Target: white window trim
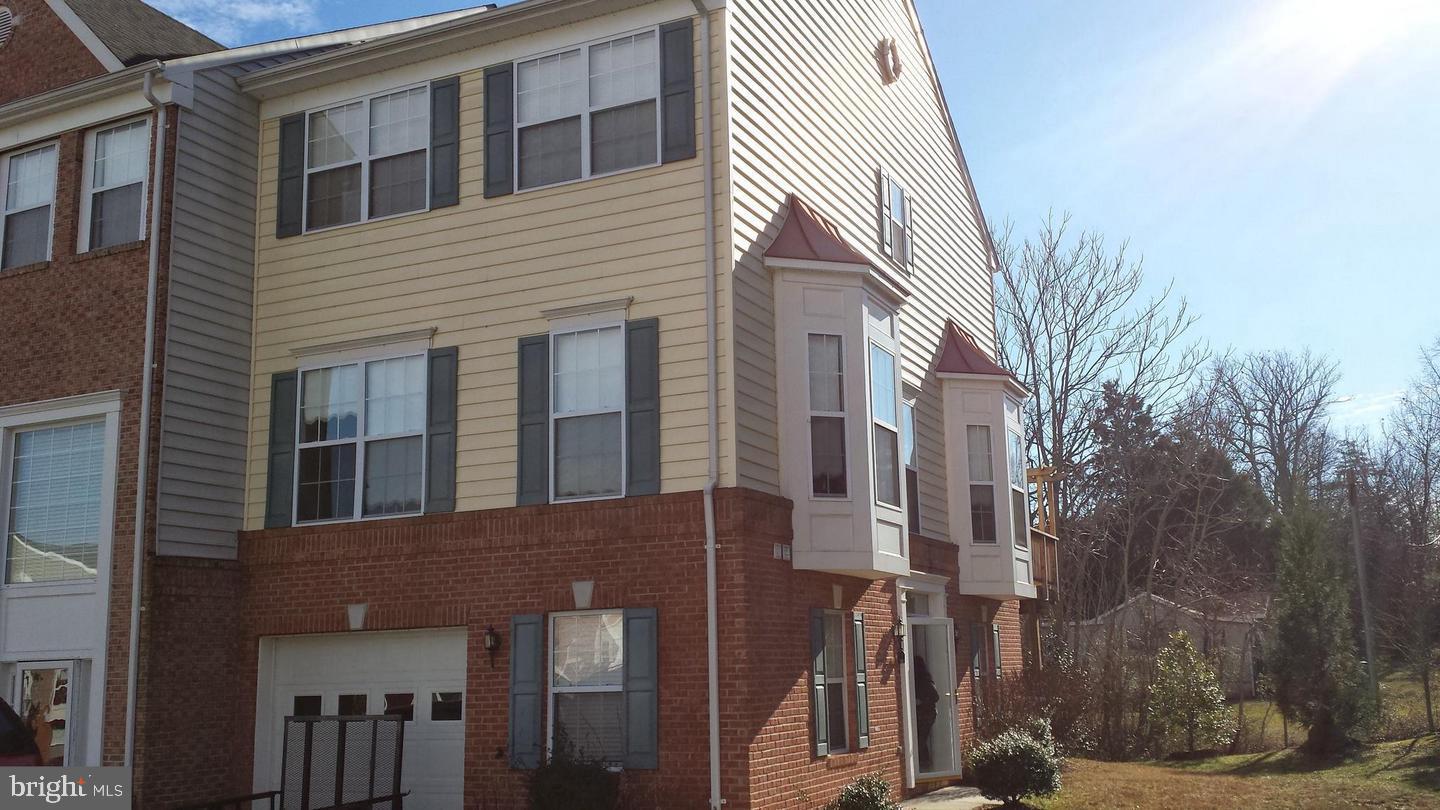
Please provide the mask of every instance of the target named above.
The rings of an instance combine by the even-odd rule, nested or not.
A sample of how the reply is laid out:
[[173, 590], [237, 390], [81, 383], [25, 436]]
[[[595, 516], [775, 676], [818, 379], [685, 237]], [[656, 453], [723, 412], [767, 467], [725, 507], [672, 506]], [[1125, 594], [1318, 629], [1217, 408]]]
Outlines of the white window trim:
[[[572, 45], [553, 49], [514, 60], [512, 64], [512, 108], [513, 112], [512, 141], [513, 187], [516, 194], [533, 192], [659, 166], [663, 163], [663, 123], [661, 70], [663, 66], [659, 25], [651, 25]], [[623, 104], [597, 108], [590, 100], [590, 47], [649, 32], [655, 32], [655, 68], [653, 84], [656, 119], [656, 158], [654, 162], [596, 174], [591, 172], [591, 118], [596, 112], [645, 102], [647, 98], [639, 98]], [[521, 123], [519, 115], [519, 74], [520, 64], [579, 49], [584, 72], [586, 104], [578, 114], [580, 118], [581, 173], [578, 178], [522, 188], [520, 181], [520, 129], [575, 117], [575, 113]]]
[[[1012, 540], [1018, 550], [1029, 550], [1029, 490], [1025, 474], [1024, 445], [1023, 433], [1013, 424], [1006, 424], [1006, 435], [1007, 483], [1011, 498], [1011, 516], [1014, 523]], [[1011, 451], [1016, 445], [1011, 443], [1012, 436], [1018, 438], [1020, 457], [1011, 458]], [[1015, 513], [1014, 499], [1017, 494], [1022, 498], [1023, 511]], [[1014, 474], [1018, 468], [1021, 484], [1017, 485]]]
[[[426, 358], [426, 349], [408, 343], [394, 346], [385, 351], [363, 353], [347, 352], [315, 357], [297, 368], [296, 385], [296, 415], [293, 440], [295, 450], [291, 510], [292, 526], [315, 526], [412, 517], [425, 514], [425, 495], [428, 482], [428, 419], [420, 431], [372, 436], [365, 436], [366, 396], [365, 365], [371, 362], [415, 356]], [[419, 511], [365, 516], [363, 510], [365, 443], [372, 441], [410, 437], [421, 437], [421, 503]], [[309, 521], [300, 521], [298, 499], [300, 483], [300, 465], [301, 449], [351, 444], [356, 444], [354, 507], [352, 517]], [[360, 377], [356, 435], [353, 439], [341, 439], [302, 443], [304, 376], [306, 372], [334, 368], [346, 365], [358, 365]], [[427, 412], [429, 404], [429, 362], [425, 366], [425, 391]]]
[[[840, 684], [842, 696], [841, 702], [844, 716], [844, 747], [837, 747], [832, 743], [833, 731], [828, 736], [826, 741], [829, 756], [848, 753], [852, 750], [849, 724], [850, 718], [850, 707], [853, 688], [850, 683], [854, 678], [854, 667], [851, 660], [847, 654], [853, 646], [849, 640], [851, 634], [850, 623], [853, 619], [849, 613], [837, 610], [823, 610], [827, 622], [832, 617], [838, 617], [840, 624], [841, 672], [833, 676], [827, 663], [825, 672], [826, 706], [828, 713], [830, 704], [828, 687], [833, 684]], [[827, 732], [830, 730], [827, 716]]]
[[[549, 374], [547, 380], [547, 428], [548, 434], [547, 493], [549, 503], [573, 503], [619, 499], [626, 496], [628, 479], [628, 393], [624, 382], [628, 380], [628, 353], [625, 349], [626, 320], [588, 318], [583, 316], [552, 321], [547, 343]], [[555, 371], [555, 340], [557, 336], [617, 327], [620, 331], [622, 345], [620, 372], [622, 383], [622, 400], [619, 409], [598, 409], [569, 412], [557, 418], [554, 399]], [[569, 418], [599, 415], [619, 412], [621, 425], [620, 446], [620, 490], [617, 494], [573, 497], [557, 497], [555, 489], [557, 444], [556, 437], [556, 425], [558, 421]]]
[[82, 167], [82, 188], [77, 225], [77, 254], [81, 255], [106, 248], [90, 248], [90, 224], [93, 196], [99, 192], [124, 186], [92, 187], [96, 136], [100, 133], [143, 121], [146, 126], [146, 169], [141, 178], [141, 207], [139, 219], [139, 232], [134, 240], [118, 243], [108, 248], [145, 240], [150, 190], [149, 185], [154, 168], [153, 164], [155, 128], [149, 114], [112, 122], [92, 128], [85, 133]]
[[[554, 737], [556, 713], [555, 699], [557, 694], [624, 693], [625, 668], [629, 665], [628, 660], [622, 660], [620, 684], [613, 686], [569, 686], [563, 687], [555, 685], [555, 623], [557, 618], [588, 615], [619, 614], [621, 618], [621, 648], [623, 657], [624, 643], [624, 610], [619, 608], [551, 612], [547, 617], [546, 650], [547, 669], [545, 679], [547, 695], [547, 742], [545, 755], [547, 759], [554, 753], [555, 741]], [[618, 764], [608, 764], [608, 769], [615, 771], [622, 770]]]
[[[969, 524], [974, 512], [974, 505], [969, 486], [990, 486], [993, 492], [998, 496], [997, 482], [994, 475], [995, 469], [995, 459], [994, 446], [995, 438], [993, 425], [981, 423], [969, 423], [965, 424], [966, 446], [967, 501], [970, 508], [966, 518]], [[985, 429], [989, 439], [986, 450], [990, 468], [990, 481], [970, 479], [970, 444], [969, 440], [971, 427], [981, 427]], [[992, 500], [995, 525], [996, 542], [982, 542], [975, 539], [973, 524], [969, 533], [971, 545], [992, 548], [1000, 545], [1001, 535], [998, 524], [1001, 506], [997, 497]]]
[[[882, 231], [880, 235], [880, 252], [894, 264], [912, 273], [914, 265], [914, 211], [913, 198], [909, 190], [910, 186], [900, 180], [898, 174], [889, 168], [882, 165], [879, 170], [881, 181], [879, 208], [879, 217]], [[890, 201], [891, 184], [898, 187], [901, 193], [905, 216], [903, 222], [895, 218]], [[900, 255], [896, 255], [896, 250], [892, 240], [892, 222], [900, 225], [906, 241], [906, 250]]]
[[[867, 310], [864, 314], [867, 342], [864, 360], [867, 405], [870, 424], [867, 437], [870, 452], [871, 468], [870, 480], [872, 502], [878, 507], [899, 511], [903, 515], [906, 510], [904, 486], [904, 460], [902, 456], [903, 447], [900, 426], [880, 419], [876, 411], [874, 399], [874, 371], [870, 349], [872, 345], [891, 356], [893, 369], [891, 389], [894, 393], [894, 405], [897, 421], [900, 421], [903, 398], [901, 359], [899, 342], [896, 335], [898, 324], [898, 313], [880, 305], [872, 299], [867, 305]], [[879, 499], [878, 453], [875, 441], [874, 426], [880, 426], [894, 433], [896, 440], [896, 468], [898, 504], [891, 504]], [[869, 314], [868, 307], [875, 307], [887, 313], [891, 325], [889, 335], [879, 331]]]
[[108, 572], [114, 537], [114, 517], [119, 428], [120, 397], [118, 392], [79, 396], [44, 402], [0, 408], [0, 540], [7, 538], [13, 468], [13, 449], [15, 434], [32, 430], [102, 421], [105, 427], [102, 470], [97, 567], [97, 577], [51, 582], [5, 583], [3, 573], [7, 565], [8, 542], [0, 542], [0, 589], [15, 592], [64, 594], [108, 589]]
[[[44, 261], [50, 261], [53, 257], [54, 230], [58, 189], [59, 163], [59, 142], [54, 140], [27, 146], [0, 155], [0, 241], [5, 235], [5, 223], [9, 216], [27, 212], [48, 205], [50, 210], [47, 224]], [[52, 181], [49, 200], [45, 203], [11, 210], [7, 208], [9, 171], [12, 159], [47, 149], [55, 149], [55, 168], [52, 174]], [[3, 253], [3, 243], [0, 243], [0, 253]]]
[[[828, 495], [814, 493], [814, 468], [815, 450], [813, 442], [813, 432], [807, 432], [806, 441], [809, 452], [808, 463], [810, 474], [810, 482], [809, 486], [810, 500], [836, 503], [852, 501], [853, 497], [853, 477], [850, 473], [853, 453], [850, 446], [848, 410], [850, 398], [845, 388], [849, 381], [845, 363], [847, 352], [845, 336], [837, 332], [807, 331], [806, 336], [807, 343], [806, 368], [806, 396], [808, 417], [838, 417], [842, 419], [842, 438], [845, 442], [844, 476], [846, 488], [846, 495]], [[816, 410], [810, 403], [808, 340], [811, 335], [833, 337], [840, 341], [841, 396], [843, 409], [837, 412]]]
[[[429, 82], [420, 82], [391, 88], [305, 110], [303, 114], [304, 169], [301, 205], [302, 233], [321, 233], [372, 222], [377, 222], [430, 212], [433, 177], [431, 154], [433, 125]], [[424, 144], [426, 185], [423, 208], [375, 217], [369, 217], [371, 163], [377, 160], [418, 151], [408, 150], [375, 155], [370, 154], [370, 106], [374, 99], [421, 88], [425, 94], [426, 120], [426, 136]], [[364, 121], [363, 148], [357, 158], [316, 167], [310, 166], [310, 124], [312, 115], [351, 104], [361, 102]], [[360, 218], [356, 221], [314, 228], [309, 225], [309, 187], [311, 174], [355, 165], [361, 165], [360, 190]]]

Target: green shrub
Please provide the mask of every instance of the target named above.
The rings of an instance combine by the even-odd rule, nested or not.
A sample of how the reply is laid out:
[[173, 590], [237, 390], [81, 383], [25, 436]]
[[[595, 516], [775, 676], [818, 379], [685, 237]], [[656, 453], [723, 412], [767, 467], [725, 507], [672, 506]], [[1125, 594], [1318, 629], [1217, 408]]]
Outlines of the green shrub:
[[619, 774], [611, 771], [602, 763], [576, 754], [567, 746], [557, 742], [557, 747], [551, 756], [530, 773], [527, 784], [531, 810], [615, 810], [619, 805]]
[[891, 785], [876, 773], [859, 777], [843, 788], [838, 798], [827, 805], [827, 810], [899, 810], [899, 805], [890, 795]]
[[1026, 796], [1049, 796], [1059, 791], [1061, 783], [1061, 759], [1057, 753], [1048, 722], [1034, 719], [1018, 727], [1007, 730], [975, 746], [970, 754], [971, 778], [984, 797], [1003, 802], [1006, 807], [1018, 807]]
[[1170, 749], [1182, 748], [1189, 753], [1228, 745], [1235, 735], [1231, 714], [1215, 672], [1195, 648], [1186, 632], [1177, 631], [1171, 634], [1166, 646], [1159, 651], [1155, 661], [1156, 673], [1148, 708], [1149, 718], [1155, 729], [1164, 735]]

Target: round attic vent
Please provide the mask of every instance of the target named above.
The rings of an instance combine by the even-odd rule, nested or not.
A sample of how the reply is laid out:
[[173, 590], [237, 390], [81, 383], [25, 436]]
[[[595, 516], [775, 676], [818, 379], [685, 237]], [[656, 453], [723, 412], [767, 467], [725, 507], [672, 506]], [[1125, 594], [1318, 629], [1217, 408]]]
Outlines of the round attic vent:
[[0, 5], [0, 48], [3, 48], [10, 38], [13, 28], [14, 20], [14, 16], [10, 9]]

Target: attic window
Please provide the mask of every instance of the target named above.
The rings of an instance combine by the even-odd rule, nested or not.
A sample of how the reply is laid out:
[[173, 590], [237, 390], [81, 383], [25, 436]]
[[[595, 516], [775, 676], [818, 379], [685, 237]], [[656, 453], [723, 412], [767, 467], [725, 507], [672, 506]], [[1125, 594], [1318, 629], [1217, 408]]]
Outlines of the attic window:
[[7, 7], [0, 6], [0, 47], [4, 47], [9, 40], [13, 30], [14, 16], [11, 10]]

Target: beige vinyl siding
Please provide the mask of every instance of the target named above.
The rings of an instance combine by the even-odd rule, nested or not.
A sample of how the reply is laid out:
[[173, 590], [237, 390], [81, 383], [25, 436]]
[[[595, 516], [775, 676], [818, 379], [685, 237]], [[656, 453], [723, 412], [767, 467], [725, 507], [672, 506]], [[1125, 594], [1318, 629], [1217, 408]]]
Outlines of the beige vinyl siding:
[[[629, 318], [660, 318], [662, 492], [697, 490], [704, 485], [707, 467], [703, 183], [701, 158], [487, 200], [483, 198], [483, 72], [461, 73], [460, 205], [278, 240], [274, 237], [278, 119], [263, 121], [253, 383], [246, 519], [251, 530], [263, 524], [271, 374], [297, 367], [292, 349], [434, 327], [433, 345], [459, 348], [457, 511], [507, 507], [515, 505], [517, 338], [548, 331], [544, 310], [633, 296]], [[718, 200], [726, 170], [723, 161], [716, 168]], [[720, 156], [724, 154], [724, 133], [716, 133]], [[730, 233], [721, 224], [721, 252]], [[716, 79], [717, 105], [725, 86]]]
[[[890, 262], [880, 254], [878, 168], [886, 166], [909, 191], [915, 203], [913, 295], [901, 313], [904, 381], [921, 389], [917, 410], [920, 455], [922, 530], [926, 535], [948, 538], [939, 383], [930, 372], [946, 318], [954, 318], [987, 346], [994, 344], [993, 303], [986, 248], [978, 211], [968, 192], [907, 0], [740, 0], [731, 5], [730, 62], [735, 273], [735, 345], [737, 478], [741, 485], [777, 491], [773, 286], [761, 256], [781, 225], [785, 195], [795, 191], [837, 224], [845, 238], [883, 267]], [[903, 68], [899, 81], [883, 86], [874, 53], [882, 37], [894, 37]]]

